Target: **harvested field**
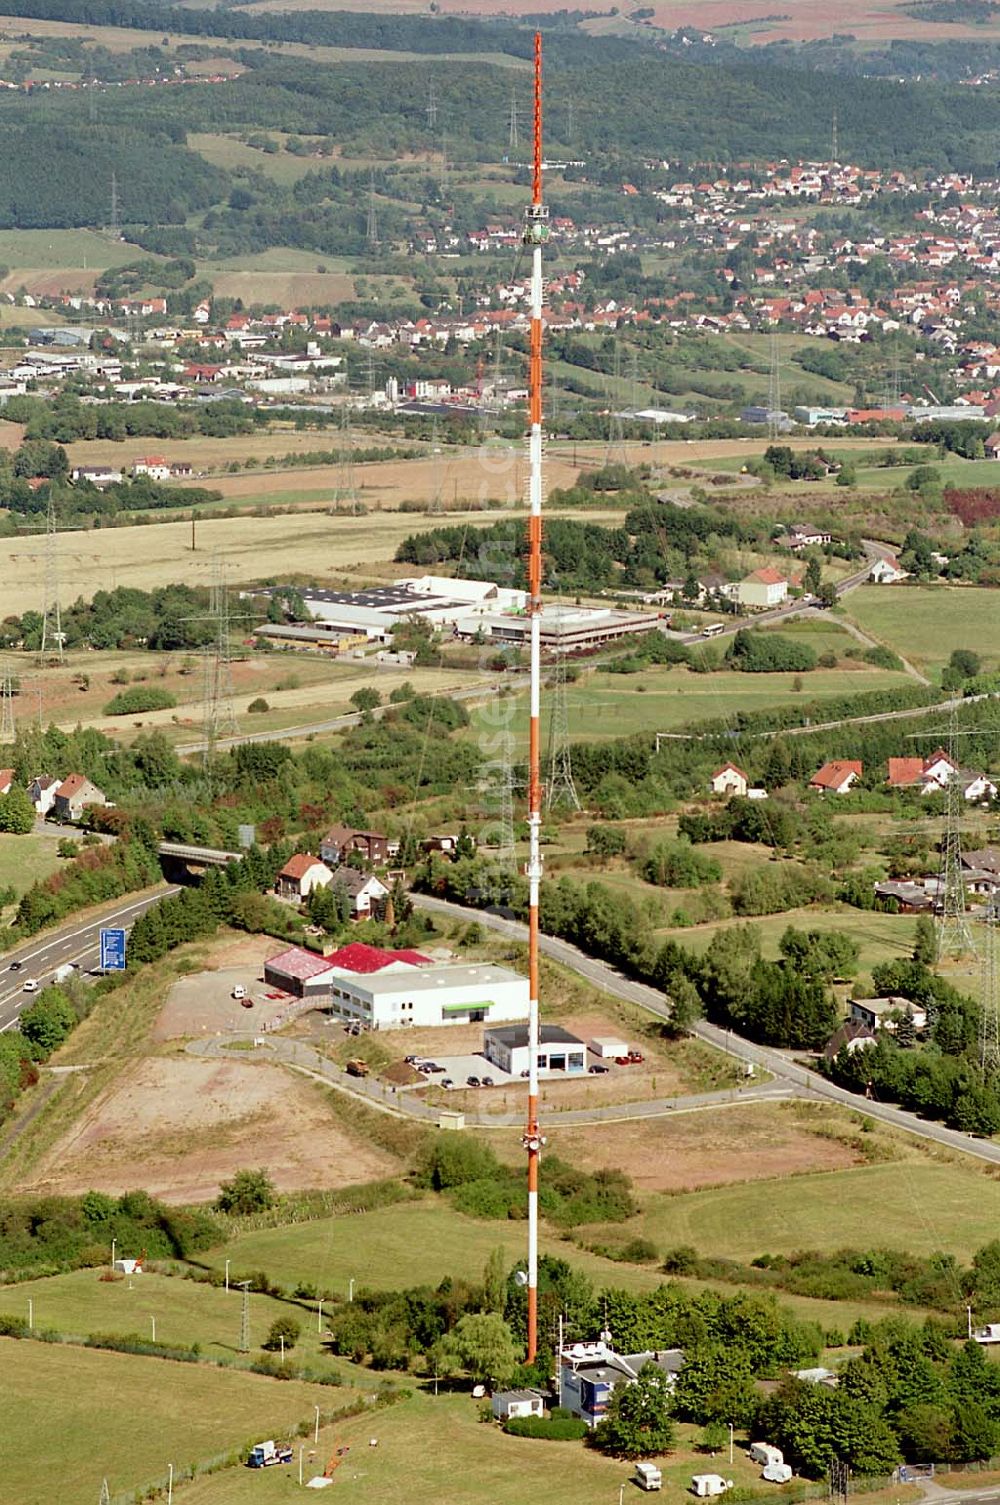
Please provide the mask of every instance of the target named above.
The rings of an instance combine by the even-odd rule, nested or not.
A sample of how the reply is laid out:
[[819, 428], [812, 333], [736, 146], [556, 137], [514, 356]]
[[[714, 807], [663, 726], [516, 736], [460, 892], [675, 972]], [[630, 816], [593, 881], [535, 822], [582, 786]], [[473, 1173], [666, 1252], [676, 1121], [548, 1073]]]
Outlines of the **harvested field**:
[[639, 1190], [649, 1192], [674, 1192], [733, 1183], [794, 1176], [806, 1172], [843, 1170], [861, 1162], [856, 1150], [836, 1138], [819, 1138], [780, 1105], [762, 1103], [679, 1115], [675, 1118], [603, 1125], [598, 1136], [590, 1129], [559, 1128], [557, 1119], [550, 1119], [547, 1128], [550, 1150], [569, 1162], [590, 1170], [625, 1168]]
[[284, 1191], [319, 1186], [335, 1187], [382, 1178], [398, 1168], [390, 1156], [343, 1132], [325, 1105], [323, 1089], [276, 1066], [156, 1056], [130, 1066], [82, 1115], [37, 1167], [28, 1190], [46, 1193], [78, 1193], [94, 1187], [115, 1195], [139, 1186], [171, 1204], [213, 1200], [221, 1182], [249, 1164], [265, 1163], [276, 1186]]

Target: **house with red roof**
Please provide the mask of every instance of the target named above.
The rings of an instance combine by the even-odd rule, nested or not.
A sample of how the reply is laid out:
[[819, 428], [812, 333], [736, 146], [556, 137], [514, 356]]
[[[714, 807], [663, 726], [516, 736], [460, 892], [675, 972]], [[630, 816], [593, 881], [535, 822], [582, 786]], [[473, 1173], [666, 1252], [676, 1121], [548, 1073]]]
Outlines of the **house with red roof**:
[[333, 871], [322, 861], [311, 853], [293, 855], [279, 872], [276, 879], [276, 892], [279, 898], [300, 901], [308, 898], [315, 888], [327, 887], [333, 880]]
[[748, 776], [737, 766], [728, 761], [710, 777], [710, 788], [712, 793], [717, 795], [746, 797], [749, 784]]
[[52, 812], [57, 819], [78, 821], [87, 805], [106, 805], [106, 798], [103, 792], [84, 775], [79, 773], [71, 773], [57, 787], [52, 804]]
[[824, 764], [809, 782], [809, 788], [824, 793], [846, 794], [862, 776], [863, 766], [860, 761], [852, 761], [833, 760]]
[[780, 605], [787, 599], [789, 583], [787, 578], [775, 568], [768, 566], [754, 571], [743, 580], [738, 583], [736, 597], [739, 605], [752, 610], [766, 610]]
[[10, 768], [0, 769], [0, 795], [5, 795], [9, 793], [14, 781], [15, 770]]

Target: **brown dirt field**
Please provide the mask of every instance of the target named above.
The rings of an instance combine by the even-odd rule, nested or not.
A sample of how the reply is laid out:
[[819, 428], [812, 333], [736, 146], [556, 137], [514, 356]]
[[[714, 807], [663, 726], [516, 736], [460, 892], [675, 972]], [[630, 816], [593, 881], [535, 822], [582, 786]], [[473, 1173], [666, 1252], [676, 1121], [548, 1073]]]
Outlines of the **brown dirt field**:
[[[73, 267], [61, 268], [57, 271], [47, 268], [18, 267], [0, 282], [0, 291], [16, 292], [22, 287], [34, 295], [56, 295], [66, 292], [92, 292], [100, 270]], [[47, 325], [63, 322], [61, 315], [54, 309], [36, 310], [19, 308], [14, 311], [22, 322], [29, 322], [32, 315], [37, 314], [40, 323]]]
[[599, 1134], [590, 1129], [559, 1129], [557, 1119], [549, 1118], [546, 1129], [550, 1149], [566, 1160], [592, 1170], [622, 1167], [642, 1191], [684, 1191], [722, 1184], [787, 1176], [809, 1171], [846, 1169], [860, 1162], [846, 1145], [808, 1133], [777, 1105], [761, 1104], [681, 1114], [674, 1118], [602, 1125]]
[[214, 292], [216, 297], [240, 299], [248, 306], [255, 303], [274, 304], [284, 308], [291, 308], [300, 305], [330, 305], [354, 298], [355, 285], [353, 277], [342, 273], [289, 273], [249, 271], [227, 272], [214, 279]]
[[138, 1186], [170, 1203], [206, 1201], [216, 1196], [220, 1182], [250, 1164], [265, 1163], [276, 1186], [283, 1191], [318, 1186], [336, 1187], [384, 1177], [397, 1167], [389, 1156], [351, 1137], [335, 1124], [318, 1087], [277, 1067], [240, 1061], [153, 1058], [133, 1064], [92, 1106], [42, 1161], [28, 1190], [43, 1193], [75, 1194], [94, 1187], [115, 1195]]
[[854, 34], [860, 41], [899, 39], [942, 41], [965, 37], [983, 38], [1000, 31], [1000, 25], [986, 26], [931, 23], [909, 16], [891, 0], [842, 0], [834, 12], [823, 0], [791, 0], [780, 9], [787, 19], [774, 20], [775, 13], [765, 0], [660, 0], [655, 6], [654, 24], [669, 29], [690, 24], [706, 31], [761, 22], [746, 39], [756, 45], [782, 39], [804, 41], [831, 36], [833, 32]]

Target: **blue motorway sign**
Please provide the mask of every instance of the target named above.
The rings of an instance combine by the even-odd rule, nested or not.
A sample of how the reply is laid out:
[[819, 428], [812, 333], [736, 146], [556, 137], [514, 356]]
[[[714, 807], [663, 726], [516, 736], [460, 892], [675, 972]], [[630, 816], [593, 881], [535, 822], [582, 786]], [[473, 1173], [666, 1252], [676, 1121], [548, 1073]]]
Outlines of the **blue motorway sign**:
[[100, 966], [103, 971], [124, 970], [126, 966], [126, 932], [124, 928], [102, 928], [100, 932]]

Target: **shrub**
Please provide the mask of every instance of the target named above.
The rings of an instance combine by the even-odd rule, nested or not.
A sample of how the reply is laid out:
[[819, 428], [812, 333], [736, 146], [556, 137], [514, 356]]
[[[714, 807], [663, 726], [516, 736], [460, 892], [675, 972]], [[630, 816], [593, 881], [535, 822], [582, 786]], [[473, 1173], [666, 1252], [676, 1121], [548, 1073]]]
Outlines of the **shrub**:
[[589, 1428], [584, 1420], [569, 1417], [547, 1418], [532, 1416], [508, 1419], [503, 1426], [504, 1432], [513, 1436], [561, 1441], [575, 1441], [583, 1439], [588, 1434]]
[[108, 715], [128, 715], [156, 710], [172, 708], [177, 704], [176, 696], [157, 686], [138, 686], [117, 695], [103, 707], [103, 714]]
[[268, 701], [263, 697], [257, 697], [249, 703], [247, 708], [248, 712], [253, 714], [264, 713], [270, 710]]
[[278, 1318], [272, 1323], [267, 1336], [262, 1346], [267, 1351], [279, 1351], [283, 1346], [286, 1351], [294, 1347], [301, 1333], [301, 1324], [290, 1316], [283, 1316]]
[[266, 1170], [262, 1168], [257, 1170], [244, 1170], [237, 1172], [230, 1181], [222, 1183], [215, 1205], [218, 1210], [232, 1214], [244, 1215], [267, 1209], [274, 1204], [275, 1189]]

